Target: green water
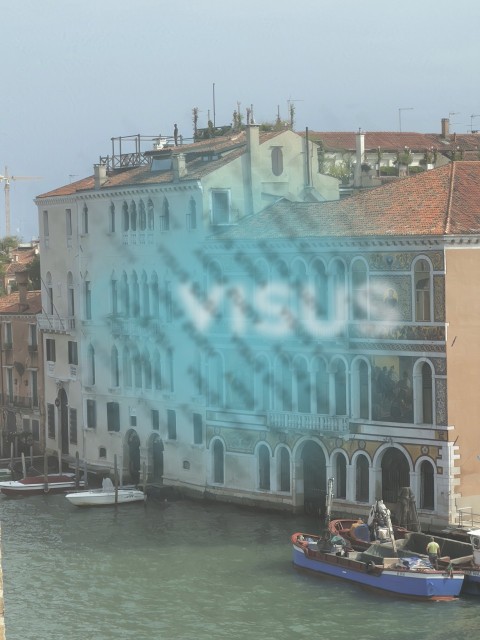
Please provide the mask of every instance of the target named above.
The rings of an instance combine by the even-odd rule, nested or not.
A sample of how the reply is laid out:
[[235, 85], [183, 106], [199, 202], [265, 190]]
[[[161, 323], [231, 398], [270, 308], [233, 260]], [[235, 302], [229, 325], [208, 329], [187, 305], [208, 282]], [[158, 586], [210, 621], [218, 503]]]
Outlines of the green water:
[[291, 565], [290, 534], [297, 530], [315, 530], [313, 519], [253, 511], [212, 503], [182, 501], [167, 503], [151, 502], [114, 507], [79, 509], [69, 504], [62, 495], [12, 499], [0, 497], [6, 628], [6, 640], [252, 640], [327, 639], [332, 640], [401, 639], [470, 640], [480, 632], [480, 599], [470, 598], [448, 603], [413, 603], [367, 592], [354, 585], [346, 585], [334, 579], [314, 577], [296, 572]]

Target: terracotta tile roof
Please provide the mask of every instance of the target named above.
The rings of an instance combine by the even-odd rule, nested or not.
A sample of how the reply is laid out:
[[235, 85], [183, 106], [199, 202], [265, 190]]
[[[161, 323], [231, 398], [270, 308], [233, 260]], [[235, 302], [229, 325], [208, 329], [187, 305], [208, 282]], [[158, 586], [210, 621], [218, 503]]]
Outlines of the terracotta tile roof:
[[[186, 155], [187, 173], [183, 180], [198, 180], [245, 153], [246, 149], [246, 132], [242, 131], [231, 135], [208, 139], [197, 142], [176, 147], [166, 147], [159, 151], [147, 151], [146, 156], [163, 156], [176, 153], [182, 153]], [[173, 174], [172, 170], [162, 171], [152, 171], [149, 165], [116, 171], [108, 174], [107, 179], [101, 190], [125, 186], [157, 184], [169, 183], [173, 181]], [[87, 190], [91, 190], [95, 188], [94, 175], [63, 186], [37, 196], [38, 199], [71, 195]], [[260, 145], [266, 142], [283, 132], [260, 133]], [[221, 156], [215, 159], [204, 159], [207, 154]]]
[[37, 314], [42, 311], [41, 296], [41, 291], [27, 291], [27, 300], [28, 308], [25, 310], [20, 310], [19, 305], [19, 291], [0, 297], [0, 314], [9, 314], [14, 315], [23, 314], [28, 315]]
[[[407, 147], [413, 151], [422, 152], [428, 149], [435, 149], [441, 152], [459, 148], [465, 151], [476, 152], [480, 151], [480, 134], [451, 134], [446, 140], [439, 134], [426, 134], [411, 132], [365, 132], [365, 151], [375, 151], [379, 148], [384, 151], [398, 152]], [[309, 139], [316, 142], [322, 141], [325, 145], [327, 150], [350, 151], [355, 151], [356, 145], [356, 132], [321, 132], [309, 131]], [[475, 152], [475, 159], [479, 159]]]
[[224, 233], [227, 238], [277, 238], [282, 237], [305, 238], [311, 237], [408, 236], [419, 236], [453, 234], [480, 234], [480, 162], [459, 161], [369, 190], [362, 190], [342, 200], [319, 203], [299, 203], [282, 200], [254, 216], [250, 216]]
[[32, 261], [36, 257], [38, 249], [32, 248], [27, 249], [17, 249], [12, 251], [11, 254], [12, 261], [8, 263], [8, 264], [5, 270], [5, 275], [11, 275], [19, 271], [23, 271]]

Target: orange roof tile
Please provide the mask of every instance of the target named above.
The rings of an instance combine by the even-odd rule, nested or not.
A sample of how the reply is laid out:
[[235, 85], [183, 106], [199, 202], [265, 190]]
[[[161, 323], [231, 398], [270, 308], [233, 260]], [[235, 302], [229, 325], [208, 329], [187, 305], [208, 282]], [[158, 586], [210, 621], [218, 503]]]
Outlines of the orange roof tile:
[[319, 203], [301, 203], [282, 200], [266, 209], [261, 213], [247, 218], [228, 230], [225, 235], [229, 238], [276, 238], [281, 237], [304, 238], [308, 237], [417, 236], [456, 234], [480, 234], [480, 162], [459, 161], [369, 190], [362, 190], [342, 200]]
[[27, 300], [28, 308], [24, 310], [20, 310], [19, 305], [19, 291], [0, 297], [0, 314], [6, 314], [17, 315], [21, 314], [28, 315], [37, 314], [42, 311], [41, 296], [41, 291], [27, 291]]

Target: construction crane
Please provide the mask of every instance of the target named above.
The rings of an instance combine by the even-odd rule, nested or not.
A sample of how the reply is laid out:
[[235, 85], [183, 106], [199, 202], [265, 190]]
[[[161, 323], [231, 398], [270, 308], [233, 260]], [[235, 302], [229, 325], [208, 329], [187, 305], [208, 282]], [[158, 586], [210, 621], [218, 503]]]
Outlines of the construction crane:
[[41, 179], [41, 176], [10, 176], [8, 173], [8, 169], [5, 165], [5, 171], [4, 175], [0, 175], [0, 183], [4, 181], [5, 203], [5, 235], [8, 237], [10, 234], [10, 181], [17, 180], [30, 180]]

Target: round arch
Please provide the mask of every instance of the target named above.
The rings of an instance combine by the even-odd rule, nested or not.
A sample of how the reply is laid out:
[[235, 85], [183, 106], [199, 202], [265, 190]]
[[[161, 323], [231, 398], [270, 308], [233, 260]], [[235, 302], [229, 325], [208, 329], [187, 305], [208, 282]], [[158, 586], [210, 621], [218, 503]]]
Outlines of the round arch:
[[313, 515], [324, 514], [327, 483], [327, 467], [328, 453], [322, 442], [308, 437], [299, 442], [294, 450], [295, 470], [295, 499], [297, 503], [303, 504], [305, 512]]

